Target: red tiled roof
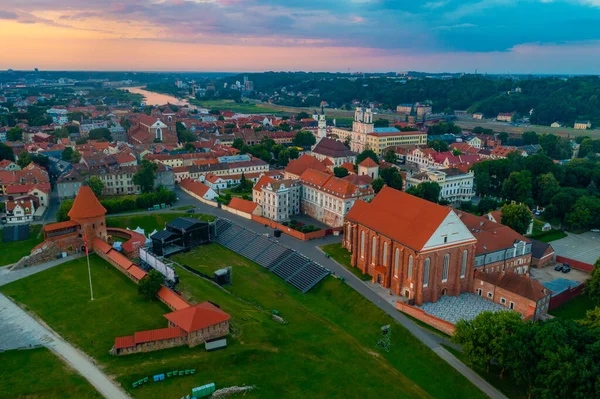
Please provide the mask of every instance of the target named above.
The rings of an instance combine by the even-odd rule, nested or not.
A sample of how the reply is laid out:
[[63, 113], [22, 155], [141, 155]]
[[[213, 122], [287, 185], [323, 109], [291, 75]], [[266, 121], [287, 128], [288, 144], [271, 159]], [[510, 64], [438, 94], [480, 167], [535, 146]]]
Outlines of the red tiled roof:
[[94, 248], [106, 254], [107, 253], [112, 249], [111, 245], [110, 245], [98, 237], [96, 237], [92, 240], [92, 244]]
[[114, 249], [110, 249], [112, 250], [107, 251], [107, 256], [121, 267], [126, 270], [128, 270], [134, 266], [134, 264], [126, 257]]
[[119, 337], [115, 338], [115, 343], [114, 345], [115, 349], [122, 349], [135, 346], [135, 343], [134, 336], [122, 336], [124, 337]]
[[68, 214], [71, 219], [77, 219], [92, 218], [105, 215], [107, 211], [101, 204], [89, 186], [82, 186], [79, 190], [72, 207]]
[[290, 161], [288, 165], [285, 169], [285, 172], [298, 176], [302, 175], [305, 170], [310, 168], [321, 172], [330, 173], [329, 169], [315, 157], [309, 155], [303, 154], [300, 158]]
[[181, 298], [181, 297], [171, 290], [162, 285], [157, 294], [158, 297], [163, 301], [176, 310], [180, 310], [189, 307], [191, 305]]
[[477, 239], [476, 250], [476, 254], [483, 254], [497, 251], [503, 249], [512, 248], [515, 242], [521, 241], [525, 242], [529, 242], [529, 240], [510, 228], [501, 224], [492, 222], [488, 218], [473, 215], [459, 210], [457, 213], [460, 219]]
[[275, 181], [276, 180], [266, 175], [263, 175], [257, 182], [254, 186], [253, 189], [259, 190], [271, 183]]
[[361, 224], [386, 236], [410, 248], [417, 250], [422, 250], [430, 238], [451, 211], [444, 207], [386, 186], [379, 192], [371, 202], [357, 201], [347, 214], [345, 219]]
[[178, 327], [170, 327], [166, 328], [136, 332], [134, 334], [134, 338], [135, 344], [162, 340], [175, 338], [180, 337], [186, 335], [182, 329]]
[[252, 213], [258, 206], [258, 204], [251, 201], [245, 200], [237, 197], [233, 197], [228, 207], [232, 208], [241, 212], [252, 214]]
[[362, 161], [359, 165], [359, 166], [368, 167], [366, 168], [376, 167], [379, 165], [369, 157], [368, 157]]
[[511, 292], [536, 302], [550, 294], [550, 291], [537, 281], [524, 274], [518, 274], [510, 271], [500, 272], [494, 272], [486, 273], [476, 269], [474, 277], [487, 282]]
[[140, 280], [146, 276], [148, 274], [137, 266], [133, 265], [128, 269], [128, 271], [129, 273], [138, 280]]
[[168, 320], [188, 333], [200, 330], [220, 323], [229, 320], [231, 316], [209, 302], [204, 302], [199, 304], [164, 315]]
[[200, 182], [190, 179], [184, 179], [179, 182], [180, 187], [189, 191], [203, 198], [210, 188], [210, 187]]
[[49, 224], [43, 226], [43, 230], [47, 232], [49, 231], [53, 231], [66, 228], [77, 226], [79, 225], [78, 223], [70, 220], [68, 221], [61, 222]]
[[355, 170], [355, 165], [349, 162], [347, 162], [343, 163], [343, 164], [339, 166], [348, 170], [348, 172], [352, 173], [356, 173]]

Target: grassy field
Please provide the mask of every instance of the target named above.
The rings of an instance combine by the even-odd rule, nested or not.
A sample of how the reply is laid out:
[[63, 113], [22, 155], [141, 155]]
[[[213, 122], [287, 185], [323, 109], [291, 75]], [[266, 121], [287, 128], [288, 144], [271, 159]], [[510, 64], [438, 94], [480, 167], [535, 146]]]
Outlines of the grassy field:
[[16, 350], [0, 353], [0, 363], [2, 367], [2, 378], [0, 378], [0, 399], [31, 399], [35, 398], [52, 399], [77, 398], [86, 399], [98, 399], [103, 398], [84, 378], [75, 371], [69, 368], [58, 358], [46, 348], [39, 348], [28, 350]]
[[161, 230], [165, 228], [165, 224], [179, 217], [184, 217], [193, 218], [205, 221], [212, 221], [216, 218], [212, 215], [198, 214], [191, 214], [183, 212], [160, 212], [141, 215], [113, 216], [107, 217], [107, 226], [110, 227], [135, 229], [135, 228], [140, 227], [145, 230], [146, 233], [151, 233], [154, 229]]
[[[515, 385], [512, 379], [506, 377], [501, 379], [499, 376], [500, 370], [492, 366], [489, 372], [479, 367], [472, 367], [474, 371], [478, 373], [485, 380], [499, 390], [509, 398], [512, 399], [524, 399], [528, 398], [527, 392], [525, 388]], [[468, 360], [463, 353], [451, 347], [442, 344], [445, 348], [447, 350], [464, 363], [468, 365]]]
[[349, 251], [342, 247], [342, 243], [338, 243], [334, 244], [330, 244], [326, 245], [320, 247], [324, 252], [330, 255], [330, 257], [346, 268], [355, 275], [359, 278], [364, 281], [368, 281], [372, 280], [372, 276], [367, 274], [363, 274], [361, 270], [351, 265], [351, 255]]
[[584, 319], [587, 311], [593, 309], [596, 305], [592, 299], [585, 293], [574, 298], [558, 307], [549, 313], [554, 316], [565, 319], [576, 320]]
[[[213, 301], [232, 316], [227, 349], [208, 353], [201, 347], [191, 349], [186, 347], [121, 357], [111, 357], [108, 353], [115, 337], [146, 329], [165, 327], [167, 322], [161, 315], [168, 311], [160, 302], [146, 302], [138, 296], [134, 285], [115, 269], [97, 257], [93, 257], [92, 271], [96, 298], [92, 303], [88, 298], [87, 273], [84, 260], [70, 262], [3, 287], [2, 291], [25, 305], [66, 338], [90, 354], [135, 397], [152, 398], [179, 397], [188, 394], [193, 387], [214, 381], [218, 387], [247, 384], [256, 385], [257, 389], [244, 396], [248, 398], [333, 398], [401, 397], [422, 398], [485, 398], [482, 393], [388, 316], [341, 281], [330, 276], [307, 294], [301, 293], [265, 269], [216, 244], [212, 244], [175, 257], [179, 261], [208, 273], [225, 266], [233, 265], [233, 284], [226, 291], [181, 269], [179, 288], [190, 302]], [[180, 368], [196, 368], [196, 375], [174, 379], [133, 389], [130, 384], [141, 377]], [[392, 323], [392, 348], [390, 354], [376, 350], [380, 326]], [[272, 309], [277, 309], [288, 324], [277, 323], [270, 318]]]
[[545, 232], [535, 233], [527, 237], [532, 238], [547, 243], [558, 240], [567, 236], [568, 235], [561, 230], [552, 230]]
[[185, 205], [187, 206], [183, 206], [172, 208], [170, 209], [173, 211], [184, 211], [188, 210], [193, 209], [196, 207], [193, 205]]
[[245, 102], [243, 103], [236, 103], [231, 100], [201, 100], [189, 99], [190, 103], [194, 105], [211, 109], [215, 109], [234, 112], [238, 113], [251, 114], [263, 113], [276, 114], [281, 112], [267, 105], [259, 105], [252, 103]]
[[[42, 225], [30, 225], [29, 236], [27, 240], [11, 242], [0, 242], [0, 247], [3, 249], [0, 252], [0, 266], [8, 265], [16, 262], [26, 255], [30, 254], [31, 249], [41, 242], [43, 241]], [[0, 229], [0, 238], [4, 232]]]

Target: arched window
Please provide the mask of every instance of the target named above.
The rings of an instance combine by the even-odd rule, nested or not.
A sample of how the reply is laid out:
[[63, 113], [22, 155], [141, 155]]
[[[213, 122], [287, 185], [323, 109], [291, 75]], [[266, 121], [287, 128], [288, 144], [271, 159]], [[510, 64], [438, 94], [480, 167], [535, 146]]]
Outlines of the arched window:
[[424, 265], [423, 280], [423, 287], [427, 287], [428, 285], [429, 276], [430, 268], [430, 258], [427, 258], [425, 261]]
[[161, 140], [162, 140], [162, 132], [161, 128], [157, 128], [156, 131], [156, 139]]
[[407, 276], [409, 279], [412, 278], [413, 270], [413, 256], [411, 255], [409, 256], [408, 265], [408, 269]]
[[361, 232], [361, 258], [364, 258], [365, 252], [365, 231]]
[[399, 268], [400, 254], [400, 250], [397, 248], [395, 252], [394, 269], [394, 277], [398, 277]]
[[346, 232], [347, 237], [347, 241], [351, 241], [351, 237], [352, 229], [350, 224], [348, 224], [347, 227], [347, 234]]
[[386, 242], [384, 242], [383, 249], [383, 254], [382, 265], [387, 266], [388, 247], [388, 243]]
[[375, 236], [372, 239], [371, 257], [371, 261], [374, 265], [376, 263], [377, 247], [377, 240]]
[[446, 282], [448, 279], [448, 275], [450, 258], [450, 254], [446, 254], [444, 257], [444, 261], [442, 277], [442, 282]]
[[464, 278], [466, 274], [467, 258], [468, 253], [466, 249], [465, 251], [464, 249], [463, 254], [461, 268], [460, 277], [463, 278]]

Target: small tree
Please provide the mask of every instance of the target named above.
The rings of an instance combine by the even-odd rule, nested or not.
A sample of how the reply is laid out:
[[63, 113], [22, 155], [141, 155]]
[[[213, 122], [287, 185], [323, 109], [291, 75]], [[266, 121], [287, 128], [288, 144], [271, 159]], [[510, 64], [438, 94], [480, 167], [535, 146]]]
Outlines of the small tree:
[[385, 152], [384, 156], [384, 160], [387, 162], [394, 164], [397, 162], [397, 158], [396, 154], [393, 149], [389, 149], [389, 150]]
[[385, 183], [384, 179], [380, 177], [372, 181], [372, 187], [375, 192], [376, 193], [380, 192], [383, 187], [384, 187]]
[[161, 286], [164, 282], [164, 276], [159, 272], [153, 269], [139, 282], [138, 289], [138, 293], [148, 300], [156, 300], [156, 296]]
[[68, 213], [71, 209], [74, 201], [72, 200], [66, 200], [61, 203], [56, 215], [57, 222], [60, 222], [69, 220]]
[[523, 204], [505, 204], [501, 209], [502, 224], [511, 228], [520, 234], [526, 234], [532, 221], [532, 217], [530, 212], [527, 206]]
[[154, 190], [154, 184], [156, 176], [157, 165], [147, 160], [143, 160], [140, 169], [133, 177], [133, 183], [140, 186], [142, 193], [148, 193]]
[[76, 150], [74, 150], [71, 157], [71, 163], [76, 164], [80, 162], [81, 158], [81, 154]]
[[356, 160], [356, 164], [358, 165], [362, 162], [367, 158], [371, 158], [375, 163], [379, 164], [379, 160], [377, 155], [373, 150], [367, 149], [357, 155]]
[[598, 304], [600, 304], [600, 258], [594, 263], [594, 268], [591, 273], [591, 277], [586, 283], [585, 288], [586, 292], [590, 297], [594, 301]]
[[98, 199], [102, 194], [104, 188], [104, 184], [102, 180], [96, 176], [92, 176], [86, 180], [86, 182]]
[[0, 161], [3, 160], [7, 160], [14, 161], [14, 153], [13, 148], [2, 143], [0, 143]]
[[345, 177], [349, 175], [349, 173], [347, 169], [342, 167], [334, 167], [333, 171], [335, 176], [339, 178], [341, 178]]
[[22, 168], [26, 167], [30, 162], [31, 164], [31, 158], [28, 152], [24, 151], [22, 151], [19, 155], [17, 162], [20, 167]]

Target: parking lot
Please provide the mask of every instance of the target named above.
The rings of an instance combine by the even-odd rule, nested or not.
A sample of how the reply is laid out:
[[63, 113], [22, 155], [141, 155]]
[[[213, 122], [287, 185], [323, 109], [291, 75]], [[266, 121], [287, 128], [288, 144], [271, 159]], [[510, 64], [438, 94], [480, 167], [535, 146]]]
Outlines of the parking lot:
[[600, 233], [586, 232], [585, 233], [579, 234], [568, 233], [567, 237], [551, 242], [551, 244], [557, 255], [583, 262], [591, 264], [594, 264], [599, 257], [600, 259]]
[[575, 281], [582, 282], [589, 278], [589, 274], [585, 272], [571, 268], [571, 271], [568, 273], [563, 273], [560, 271], [554, 271], [554, 265], [551, 266], [545, 267], [540, 269], [536, 268], [530, 268], [530, 273], [531, 277], [543, 284], [549, 282], [553, 281], [557, 279], [566, 279]]

